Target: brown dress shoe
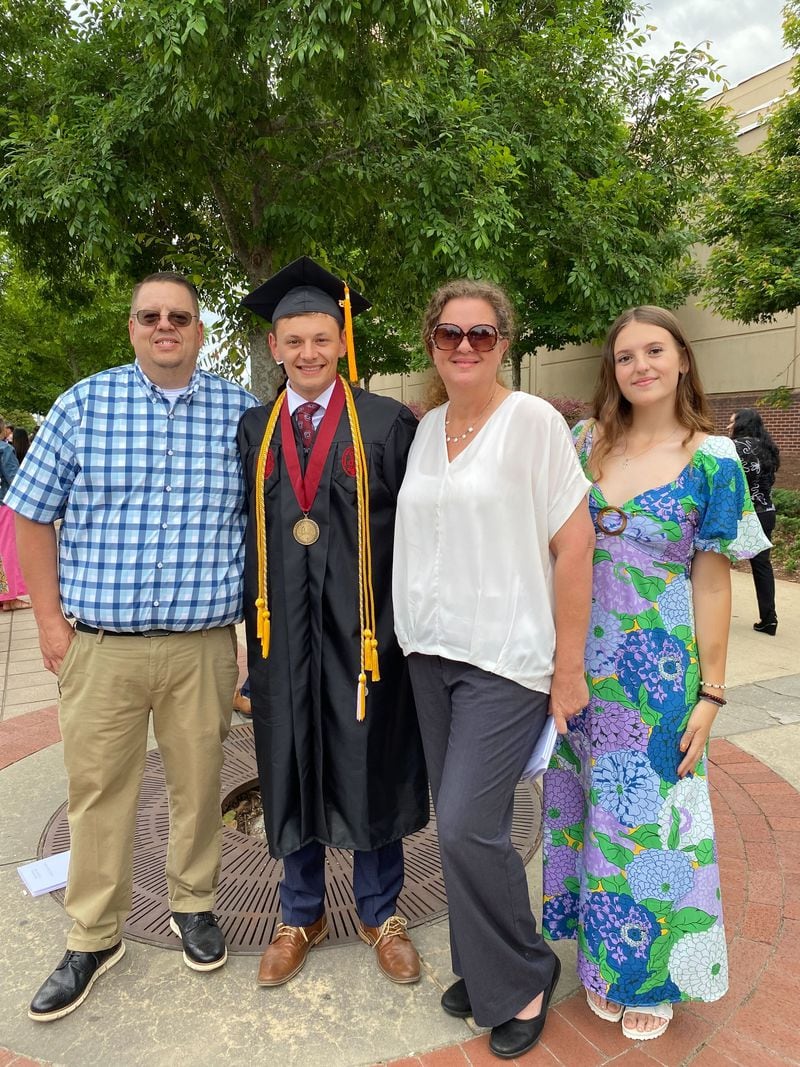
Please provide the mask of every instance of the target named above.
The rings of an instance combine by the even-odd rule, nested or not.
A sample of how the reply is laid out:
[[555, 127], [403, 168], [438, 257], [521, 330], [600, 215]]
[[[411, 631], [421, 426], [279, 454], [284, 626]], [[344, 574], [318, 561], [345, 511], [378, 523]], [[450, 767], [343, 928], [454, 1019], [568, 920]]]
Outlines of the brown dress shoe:
[[303, 966], [310, 949], [326, 938], [329, 931], [327, 919], [324, 914], [317, 922], [307, 927], [291, 926], [280, 923], [272, 942], [262, 954], [257, 981], [259, 986], [278, 986], [287, 982], [299, 972]]
[[406, 919], [394, 914], [379, 927], [372, 927], [359, 923], [358, 933], [362, 940], [375, 949], [379, 968], [391, 981], [402, 984], [416, 983], [420, 978], [420, 961], [417, 951], [406, 931]]

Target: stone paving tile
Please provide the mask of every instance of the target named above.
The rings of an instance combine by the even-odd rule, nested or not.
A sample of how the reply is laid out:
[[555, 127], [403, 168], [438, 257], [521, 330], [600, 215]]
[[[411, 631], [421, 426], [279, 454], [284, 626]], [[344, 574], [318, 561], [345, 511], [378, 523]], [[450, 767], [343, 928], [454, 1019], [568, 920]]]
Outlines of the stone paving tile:
[[[729, 993], [717, 1003], [680, 1005], [665, 1037], [652, 1042], [631, 1043], [622, 1036], [620, 1028], [603, 1022], [588, 1011], [582, 989], [553, 1006], [540, 1045], [520, 1060], [521, 1067], [599, 1067], [608, 1063], [624, 1067], [676, 1067], [692, 1063], [693, 1067], [720, 1067], [724, 1064], [748, 1067], [800, 1064], [794, 1014], [800, 999], [800, 975], [797, 970], [800, 943], [800, 794], [773, 770], [727, 740], [718, 737], [711, 744], [712, 797], [718, 833], [731, 977]], [[0, 721], [0, 769], [59, 740], [55, 705]], [[498, 1062], [489, 1051], [486, 1033], [456, 1044], [392, 1062], [392, 1067], [487, 1067]], [[42, 671], [19, 671], [27, 650], [15, 646], [8, 663], [6, 682]], [[46, 1064], [0, 1047], [0, 1067]], [[0, 618], [0, 650], [11, 641], [9, 628]], [[784, 696], [794, 698], [796, 685], [790, 679]], [[37, 662], [28, 651], [28, 663]]]

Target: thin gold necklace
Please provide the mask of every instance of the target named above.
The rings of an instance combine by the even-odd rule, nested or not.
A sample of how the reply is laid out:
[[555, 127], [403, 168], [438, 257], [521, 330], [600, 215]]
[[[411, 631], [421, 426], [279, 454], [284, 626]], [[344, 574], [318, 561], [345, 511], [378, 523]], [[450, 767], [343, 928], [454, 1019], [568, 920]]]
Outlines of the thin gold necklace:
[[466, 431], [462, 435], [448, 436], [447, 429], [451, 421], [449, 415], [445, 419], [445, 439], [447, 444], [454, 443], [465, 439], [474, 432], [475, 426], [479, 423], [481, 418], [490, 405], [496, 392], [496, 384], [487, 402], [473, 421], [473, 424], [467, 427]]
[[[630, 457], [623, 453], [622, 460], [623, 470], [626, 470], [630, 464], [657, 446], [665, 443], [675, 436], [683, 427], [678, 426], [668, 436], [654, 442], [648, 447], [634, 455]], [[627, 441], [626, 443], [626, 454], [627, 452]]]

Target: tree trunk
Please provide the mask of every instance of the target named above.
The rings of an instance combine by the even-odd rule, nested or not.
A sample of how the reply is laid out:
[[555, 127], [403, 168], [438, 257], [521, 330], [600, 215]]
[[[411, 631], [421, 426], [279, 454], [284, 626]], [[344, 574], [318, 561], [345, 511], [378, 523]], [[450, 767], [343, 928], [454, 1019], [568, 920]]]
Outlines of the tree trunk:
[[512, 389], [518, 392], [521, 388], [521, 364], [522, 358], [521, 354], [513, 353], [511, 355], [512, 381]]
[[284, 369], [276, 364], [267, 345], [267, 334], [265, 329], [257, 328], [248, 335], [248, 351], [250, 360], [251, 380], [251, 390], [262, 403], [270, 403], [285, 380]]

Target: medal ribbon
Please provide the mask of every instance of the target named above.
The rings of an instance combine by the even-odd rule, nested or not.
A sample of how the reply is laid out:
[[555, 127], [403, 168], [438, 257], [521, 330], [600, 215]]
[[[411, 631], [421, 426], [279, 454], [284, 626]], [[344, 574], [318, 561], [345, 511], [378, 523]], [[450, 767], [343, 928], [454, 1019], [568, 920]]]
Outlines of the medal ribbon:
[[308, 458], [305, 474], [302, 474], [297, 449], [293, 447], [294, 431], [288, 403], [283, 404], [280, 415], [283, 455], [292, 488], [303, 515], [307, 516], [317, 495], [322, 474], [345, 402], [344, 389], [341, 380], [337, 377], [329, 404], [317, 431], [313, 447]]

